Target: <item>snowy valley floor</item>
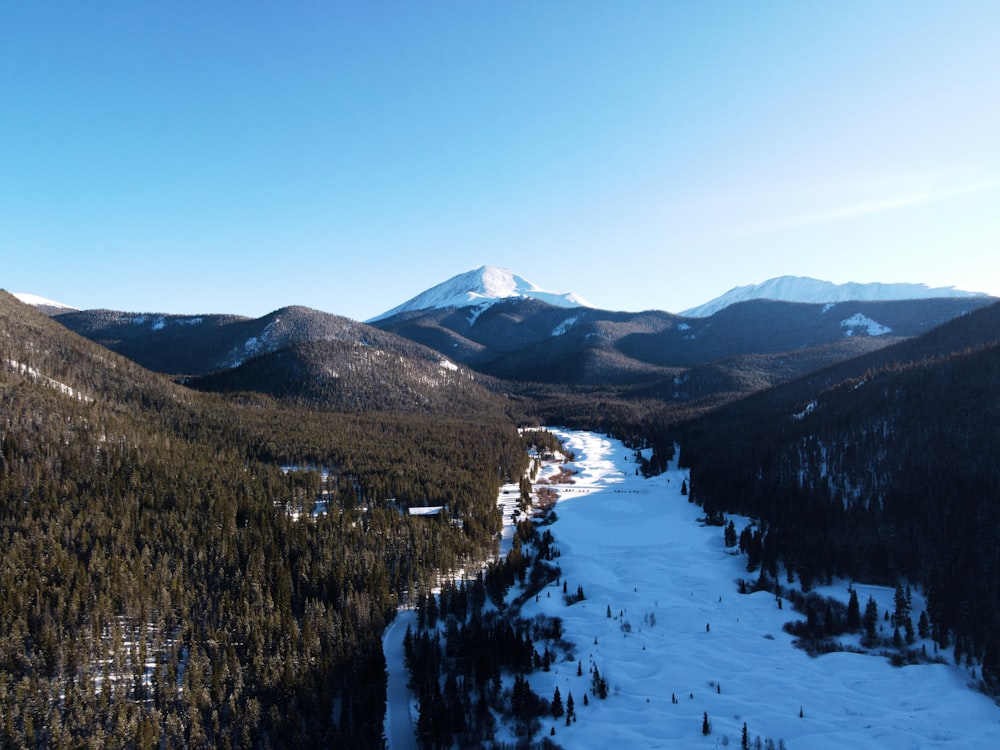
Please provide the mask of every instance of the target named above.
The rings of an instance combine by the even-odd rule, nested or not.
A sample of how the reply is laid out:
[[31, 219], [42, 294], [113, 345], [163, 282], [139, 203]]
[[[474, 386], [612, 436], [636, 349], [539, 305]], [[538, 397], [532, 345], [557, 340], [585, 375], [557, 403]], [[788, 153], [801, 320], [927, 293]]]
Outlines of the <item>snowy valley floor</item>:
[[[752, 577], [745, 571], [746, 558], [726, 553], [721, 527], [704, 527], [698, 521], [700, 509], [680, 493], [685, 474], [673, 466], [663, 475], [649, 479], [636, 475], [633, 453], [618, 442], [595, 434], [554, 430], [574, 454], [575, 484], [561, 486], [556, 522], [550, 527], [562, 556], [557, 561], [570, 591], [582, 586], [586, 599], [568, 607], [559, 586], [554, 584], [523, 606], [522, 617], [543, 613], [563, 619], [565, 639], [576, 644], [575, 657], [582, 662], [582, 676], [577, 676], [577, 661], [561, 661], [528, 677], [532, 690], [549, 699], [558, 685], [563, 701], [572, 693], [579, 721], [567, 727], [564, 720], [545, 720], [536, 739], [548, 737], [564, 748], [688, 748], [739, 747], [744, 721], [752, 738], [781, 740], [792, 750], [836, 748], [1000, 748], [1000, 709], [987, 697], [969, 688], [968, 670], [938, 663], [895, 668], [883, 657], [841, 652], [813, 658], [795, 647], [781, 625], [800, 616], [788, 606], [779, 610], [773, 593], [738, 594], [736, 579]], [[405, 622], [387, 629], [386, 654], [390, 664], [390, 702], [385, 729], [392, 750], [414, 748], [409, 715], [416, 709], [399, 689], [393, 661], [400, 659]], [[595, 663], [611, 689], [606, 700], [582, 699], [590, 689], [590, 665]], [[883, 610], [892, 608], [893, 590], [857, 585], [862, 604], [873, 594]], [[819, 590], [847, 602], [846, 582]], [[712, 734], [702, 735], [703, 716], [708, 713]], [[496, 740], [514, 742], [514, 736], [498, 734]], [[914, 619], [919, 616], [918, 597], [914, 597]]]

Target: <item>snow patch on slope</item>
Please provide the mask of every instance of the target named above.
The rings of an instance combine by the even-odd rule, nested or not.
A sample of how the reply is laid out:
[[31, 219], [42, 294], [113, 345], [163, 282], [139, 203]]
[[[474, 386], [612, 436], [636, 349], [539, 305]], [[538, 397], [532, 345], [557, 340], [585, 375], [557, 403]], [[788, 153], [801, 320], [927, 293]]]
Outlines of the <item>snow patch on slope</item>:
[[36, 382], [40, 382], [53, 388], [62, 394], [86, 403], [93, 403], [94, 399], [67, 385], [44, 375], [35, 368], [29, 366], [12, 359], [8, 359], [7, 361], [11, 368], [23, 376], [27, 376]]
[[572, 316], [565, 320], [553, 329], [552, 334], [553, 337], [560, 336], [564, 334], [579, 321], [579, 316]]
[[818, 404], [814, 399], [806, 405], [802, 411], [793, 415], [794, 420], [800, 421], [813, 412], [817, 408]]
[[75, 311], [79, 308], [74, 307], [36, 295], [25, 293], [12, 293], [13, 296], [26, 304], [37, 307], [44, 307], [60, 309], [68, 311]]
[[233, 368], [239, 367], [247, 360], [257, 356], [266, 352], [275, 327], [281, 318], [276, 318], [267, 324], [259, 336], [251, 336], [243, 344], [242, 349], [238, 349], [234, 351], [232, 358], [227, 364], [228, 367]]
[[891, 333], [892, 329], [879, 323], [868, 317], [860, 313], [859, 312], [847, 319], [841, 321], [840, 326], [844, 328], [845, 336], [853, 336], [860, 333], [870, 336], [877, 336]]

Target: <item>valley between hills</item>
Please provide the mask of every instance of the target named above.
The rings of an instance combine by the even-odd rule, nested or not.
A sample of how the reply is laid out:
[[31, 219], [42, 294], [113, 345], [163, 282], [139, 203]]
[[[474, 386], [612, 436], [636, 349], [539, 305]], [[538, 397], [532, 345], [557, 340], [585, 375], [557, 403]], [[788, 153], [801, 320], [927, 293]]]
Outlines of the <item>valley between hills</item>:
[[[0, 743], [3, 747], [240, 748], [401, 746], [390, 729], [409, 716], [419, 747], [725, 746], [745, 743], [795, 747], [983, 746], [1000, 723], [1000, 557], [1000, 306], [987, 297], [808, 301], [743, 299], [701, 317], [594, 310], [578, 299], [543, 293], [491, 268], [462, 277], [471, 304], [455, 303], [456, 286], [429, 307], [405, 306], [369, 324], [297, 306], [256, 319], [30, 306], [0, 291]], [[388, 639], [412, 623], [406, 658], [412, 695], [402, 713]]]
[[[518, 608], [518, 619], [557, 618], [562, 622], [559, 639], [538, 638], [532, 645], [535, 652], [556, 654], [529, 674], [529, 688], [538, 698], [527, 719], [506, 710], [514, 692], [514, 676], [504, 672], [497, 695], [487, 679], [485, 689], [469, 689], [477, 673], [459, 676], [454, 700], [470, 704], [469, 717], [482, 717], [477, 701], [487, 700], [489, 735], [498, 743], [514, 746], [532, 740], [572, 748], [740, 746], [745, 726], [750, 747], [837, 748], [852, 744], [872, 748], [927, 747], [984, 747], [1000, 742], [1000, 710], [990, 698], [975, 691], [976, 669], [938, 650], [931, 638], [917, 638], [902, 647], [892, 645], [890, 628], [881, 615], [895, 610], [894, 588], [838, 579], [812, 590], [819, 604], [828, 598], [846, 610], [852, 588], [864, 601], [875, 600], [879, 611], [878, 642], [865, 644], [857, 634], [844, 633], [826, 655], [815, 656], [802, 649], [788, 626], [811, 616], [793, 608], [802, 586], [781, 576], [782, 589], [739, 593], [738, 581], [753, 578], [737, 545], [727, 546], [721, 526], [709, 525], [686, 491], [690, 473], [679, 468], [677, 458], [657, 477], [636, 473], [636, 453], [614, 439], [586, 432], [553, 430], [566, 449], [539, 464], [537, 487], [554, 487], [560, 500], [548, 511], [535, 510], [535, 522], [553, 533], [559, 577], [538, 588], [516, 582], [503, 598], [502, 609]], [[384, 642], [390, 677], [386, 732], [391, 750], [415, 748], [421, 713], [432, 700], [418, 701], [406, 686], [423, 679], [405, 669], [404, 637], [421, 638], [417, 611], [405, 608], [386, 632]], [[471, 611], [458, 621], [454, 611], [442, 612], [429, 633], [441, 642], [442, 682], [453, 660], [460, 671], [456, 630], [497, 612], [488, 603], [482, 612]], [[502, 488], [507, 538], [517, 533], [509, 499], [518, 495], [517, 483]], [[471, 720], [457, 744], [468, 747], [484, 740], [484, 731]], [[918, 620], [927, 605], [920, 593], [911, 596], [908, 615]], [[915, 655], [904, 667], [893, 663], [906, 651]], [[576, 715], [568, 720], [564, 704], [572, 696]], [[595, 686], [595, 670], [607, 684], [603, 696]], [[455, 716], [449, 701], [442, 697], [444, 717]], [[584, 588], [583, 599], [567, 598], [567, 591]], [[752, 521], [738, 516], [730, 518], [742, 529]], [[704, 716], [708, 715], [710, 732], [702, 734]], [[423, 736], [421, 745], [434, 744], [433, 737]]]

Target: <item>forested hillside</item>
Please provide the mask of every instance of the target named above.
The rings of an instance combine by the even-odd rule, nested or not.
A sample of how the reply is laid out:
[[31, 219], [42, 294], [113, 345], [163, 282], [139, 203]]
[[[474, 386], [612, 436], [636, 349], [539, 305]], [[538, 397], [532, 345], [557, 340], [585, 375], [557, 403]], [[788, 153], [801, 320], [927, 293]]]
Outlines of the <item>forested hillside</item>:
[[[71, 333], [6, 294], [0, 293], [0, 696], [0, 747], [199, 747], [379, 747], [384, 706], [384, 662], [378, 637], [400, 599], [425, 589], [438, 572], [493, 551], [499, 524], [496, 497], [500, 480], [521, 475], [526, 461], [518, 436], [496, 403], [429, 416], [322, 412], [280, 405], [263, 395], [242, 395], [230, 400], [185, 389]], [[442, 504], [446, 512], [428, 519], [408, 516], [407, 505]], [[287, 464], [316, 469], [284, 472]]]
[[759, 566], [773, 578], [783, 565], [808, 586], [836, 575], [869, 582], [913, 581], [926, 588], [932, 635], [939, 644], [982, 664], [983, 677], [1000, 687], [1000, 598], [996, 584], [1000, 573], [1000, 390], [1000, 306], [995, 305], [953, 321], [920, 338], [739, 402], [670, 433], [683, 442], [681, 461], [691, 467], [693, 497], [712, 515], [735, 511], [760, 520]]
[[[687, 318], [659, 311], [632, 313], [583, 308], [565, 309], [533, 300], [507, 299], [485, 308], [433, 309], [404, 313], [376, 321], [375, 326], [426, 345], [480, 372], [520, 383], [533, 382], [578, 388], [617, 386], [645, 387], [669, 383], [699, 367], [720, 362], [737, 380], [718, 384], [696, 375], [692, 388], [659, 387], [659, 398], [677, 401], [719, 392], [714, 389], [748, 385], [756, 389], [802, 374], [837, 359], [846, 359], [905, 338], [915, 337], [948, 320], [990, 304], [990, 298], [942, 299], [846, 302], [827, 305], [754, 300], [728, 307], [707, 318]], [[744, 365], [754, 374], [754, 383], [739, 383]], [[746, 389], [732, 392], [744, 396]]]
[[314, 342], [333, 342], [362, 345], [414, 357], [426, 357], [429, 351], [404, 339], [344, 317], [301, 306], [288, 306], [253, 320], [233, 315], [182, 316], [157, 313], [131, 313], [106, 310], [92, 310], [61, 313], [55, 319], [68, 328], [156, 372], [194, 376], [236, 367], [252, 358], [271, 353], [292, 345]]
[[268, 394], [285, 401], [307, 405], [323, 410], [408, 413], [416, 412], [453, 413], [457, 411], [502, 411], [505, 405], [501, 398], [481, 385], [479, 381], [488, 379], [442, 358], [440, 354], [401, 339], [412, 351], [403, 353], [354, 342], [316, 341], [292, 344], [275, 352], [260, 355], [237, 367], [186, 381], [190, 386], [198, 389], [224, 392], [249, 391]]

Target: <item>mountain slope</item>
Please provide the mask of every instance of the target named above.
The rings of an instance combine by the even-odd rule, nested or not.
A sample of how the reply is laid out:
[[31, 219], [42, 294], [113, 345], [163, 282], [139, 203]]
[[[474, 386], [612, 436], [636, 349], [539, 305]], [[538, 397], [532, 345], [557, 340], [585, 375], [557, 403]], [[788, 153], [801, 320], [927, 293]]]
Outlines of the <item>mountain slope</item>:
[[737, 512], [760, 519], [765, 530], [763, 569], [785, 566], [807, 585], [836, 576], [892, 584], [901, 578], [925, 586], [934, 637], [942, 648], [952, 646], [983, 661], [983, 677], [1000, 686], [1000, 598], [996, 584], [1000, 570], [995, 551], [1000, 545], [1000, 505], [995, 501], [1000, 471], [1000, 305], [995, 304], [949, 322], [917, 338], [833, 366], [803, 378], [741, 400], [689, 424], [666, 441], [665, 451], [678, 439], [684, 444], [683, 461], [692, 468], [692, 492], [708, 513]]
[[[823, 349], [818, 361], [828, 365], [830, 355], [845, 358], [922, 333], [943, 322], [989, 303], [989, 297], [888, 302], [863, 302], [821, 305], [754, 300], [729, 307], [708, 318], [685, 318], [662, 312], [624, 313], [581, 308], [565, 310], [535, 300], [513, 299], [495, 303], [472, 320], [463, 310], [430, 309], [399, 314], [376, 322], [376, 326], [431, 347], [456, 361], [493, 376], [524, 382], [582, 385], [641, 385], [674, 378], [682, 370], [738, 358], [769, 356], [778, 368], [784, 365], [775, 355], [784, 354], [805, 366], [810, 360], [809, 351]], [[768, 366], [759, 359], [756, 366]], [[797, 365], [793, 373], [803, 374]]]
[[294, 343], [317, 341], [335, 341], [376, 347], [411, 355], [419, 349], [411, 343], [351, 319], [299, 306], [290, 306], [256, 319], [227, 315], [182, 316], [148, 313], [130, 313], [102, 310], [84, 311], [60, 315], [56, 319], [65, 326], [153, 370], [165, 373], [197, 376], [238, 366], [254, 357], [278, 351]]
[[[241, 747], [278, 747], [293, 737], [308, 747], [379, 747], [386, 683], [379, 635], [402, 598], [443, 571], [493, 554], [500, 521], [495, 502], [502, 478], [522, 476], [527, 463], [518, 434], [501, 411], [484, 408], [427, 414], [332, 414], [255, 395], [227, 398], [188, 389], [74, 333], [6, 293], [0, 293], [0, 624], [0, 747], [85, 746], [97, 738], [115, 747], [224, 746], [236, 737]], [[407, 506], [444, 505], [440, 524], [409, 517]], [[285, 471], [288, 465], [323, 467], [323, 471]]]
[[953, 287], [930, 288], [925, 284], [895, 283], [852, 283], [838, 284], [806, 277], [782, 276], [753, 285], [735, 287], [721, 296], [696, 307], [683, 311], [681, 315], [689, 317], [708, 317], [733, 304], [754, 299], [760, 299], [817, 304], [832, 304], [851, 301], [880, 301], [961, 297], [988, 297], [983, 294], [958, 290]]
[[[312, 404], [321, 392], [342, 405], [342, 394], [374, 393], [372, 382], [383, 382], [387, 398], [362, 401], [414, 406], [420, 399], [408, 400], [405, 367], [382, 372], [370, 369], [370, 383], [357, 381], [343, 392], [344, 377], [369, 356], [364, 347], [430, 363], [428, 372], [440, 373], [439, 362], [446, 360], [513, 383], [583, 388], [627, 389], [637, 397], [712, 405], [924, 332], [945, 321], [990, 303], [989, 297], [813, 304], [756, 300], [730, 305], [708, 318], [686, 318], [658, 311], [636, 313], [604, 311], [588, 307], [560, 307], [521, 292], [528, 286], [509, 272], [485, 267], [452, 280], [417, 298], [422, 309], [401, 311], [369, 325], [304, 307], [287, 307], [255, 320], [233, 316], [178, 316], [97, 311], [66, 313], [55, 318], [66, 326], [156, 371], [195, 378], [241, 366], [257, 357], [275, 354], [293, 345], [311, 342], [339, 342], [343, 346], [294, 349], [238, 372], [190, 382], [222, 390], [257, 390], [293, 399], [293, 383]], [[289, 373], [280, 374], [278, 361], [289, 367]], [[422, 346], [440, 353], [430, 356]]]
[[499, 301], [512, 298], [527, 299], [536, 299], [558, 307], [590, 307], [589, 303], [573, 293], [557, 293], [544, 290], [508, 269], [491, 266], [483, 266], [477, 269], [458, 275], [425, 291], [402, 304], [368, 321], [373, 322], [392, 317], [403, 313], [434, 309], [475, 308], [467, 314], [473, 320], [486, 307]]
[[459, 367], [435, 352], [405, 341], [406, 347], [381, 348], [357, 342], [320, 340], [299, 342], [251, 359], [237, 367], [186, 380], [187, 384], [197, 389], [223, 392], [254, 391], [297, 403], [302, 402], [327, 410], [358, 412], [389, 412], [398, 414], [420, 412], [445, 414], [459, 411], [471, 413], [492, 409], [501, 414], [503, 407], [500, 397], [485, 389], [466, 367]]

